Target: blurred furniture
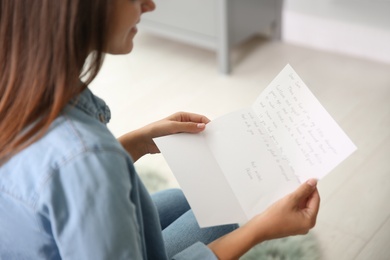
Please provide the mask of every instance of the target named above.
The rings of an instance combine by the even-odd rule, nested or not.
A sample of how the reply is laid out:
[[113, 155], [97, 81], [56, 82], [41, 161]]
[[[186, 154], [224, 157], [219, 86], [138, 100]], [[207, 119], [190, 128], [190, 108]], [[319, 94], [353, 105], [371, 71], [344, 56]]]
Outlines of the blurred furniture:
[[283, 0], [155, 0], [157, 8], [154, 12], [144, 14], [141, 22], [140, 27], [155, 34], [213, 50], [217, 53], [219, 68], [220, 73], [228, 74], [231, 70], [229, 53], [232, 46], [238, 44], [256, 34], [260, 34], [268, 36], [274, 39], [280, 39], [281, 35], [282, 11]]

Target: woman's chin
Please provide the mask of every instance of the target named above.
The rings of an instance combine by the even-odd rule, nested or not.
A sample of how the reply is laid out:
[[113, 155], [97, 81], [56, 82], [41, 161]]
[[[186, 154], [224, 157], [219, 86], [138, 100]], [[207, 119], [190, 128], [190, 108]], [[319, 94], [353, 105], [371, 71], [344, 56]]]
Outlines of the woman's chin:
[[127, 46], [123, 46], [120, 48], [110, 49], [106, 52], [107, 54], [116, 55], [121, 55], [130, 53], [133, 49], [133, 42], [131, 41], [132, 42], [125, 45]]

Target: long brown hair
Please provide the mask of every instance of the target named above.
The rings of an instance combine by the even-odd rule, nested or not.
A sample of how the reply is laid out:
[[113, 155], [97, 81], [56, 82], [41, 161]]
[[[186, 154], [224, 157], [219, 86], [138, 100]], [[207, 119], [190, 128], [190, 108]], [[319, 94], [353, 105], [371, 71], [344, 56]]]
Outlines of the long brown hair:
[[[106, 46], [110, 11], [110, 0], [0, 0], [0, 165], [17, 152], [34, 142], [42, 136], [67, 103], [84, 89], [80, 83], [79, 79], [82, 73], [86, 74], [86, 84], [90, 83], [98, 72], [102, 64], [104, 56], [103, 52]], [[85, 62], [89, 55], [89, 63]]]

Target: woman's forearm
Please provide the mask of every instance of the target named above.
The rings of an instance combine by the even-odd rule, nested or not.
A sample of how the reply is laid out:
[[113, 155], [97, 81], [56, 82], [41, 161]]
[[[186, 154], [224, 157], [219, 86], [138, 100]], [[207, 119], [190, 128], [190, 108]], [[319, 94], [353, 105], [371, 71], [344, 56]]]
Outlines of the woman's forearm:
[[262, 242], [265, 240], [262, 234], [260, 225], [255, 226], [250, 221], [247, 224], [220, 238], [212, 242], [208, 246], [214, 253], [217, 257], [217, 258], [222, 260], [229, 259], [238, 259], [253, 247], [257, 244]]

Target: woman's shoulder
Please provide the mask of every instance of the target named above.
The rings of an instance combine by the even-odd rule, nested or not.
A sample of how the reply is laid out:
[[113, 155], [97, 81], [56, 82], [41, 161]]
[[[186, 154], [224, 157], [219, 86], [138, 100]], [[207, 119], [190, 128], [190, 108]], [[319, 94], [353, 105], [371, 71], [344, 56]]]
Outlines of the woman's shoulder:
[[55, 119], [46, 133], [39, 139], [15, 155], [5, 164], [0, 167], [0, 172], [12, 172], [16, 175], [27, 173], [31, 176], [42, 175], [55, 171], [60, 167], [73, 161], [80, 157], [93, 156], [94, 154], [113, 153], [126, 160], [131, 159], [123, 148], [110, 131], [105, 124], [75, 108], [67, 108]]
[[[5, 164], [0, 169], [1, 180], [0, 178], [0, 185], [8, 194], [13, 194], [18, 197], [26, 203], [31, 205], [33, 199], [37, 193], [53, 177], [66, 171], [75, 173], [79, 171], [85, 173], [89, 171], [103, 176], [105, 172], [96, 170], [106, 168], [107, 171], [123, 168], [122, 172], [128, 172], [124, 176], [133, 168], [131, 159], [127, 153], [105, 125], [94, 119], [77, 112], [76, 110], [70, 110], [63, 113], [54, 121], [48, 131], [38, 140], [14, 156]], [[100, 178], [97, 174], [95, 177]]]
[[65, 150], [71, 152], [69, 149], [82, 150], [95, 149], [99, 148], [104, 149], [114, 149], [125, 152], [122, 147], [104, 123], [101, 122], [95, 118], [85, 114], [77, 109], [67, 108], [57, 119], [49, 130], [46, 137], [48, 143], [53, 143], [54, 139], [56, 144], [55, 149]]

